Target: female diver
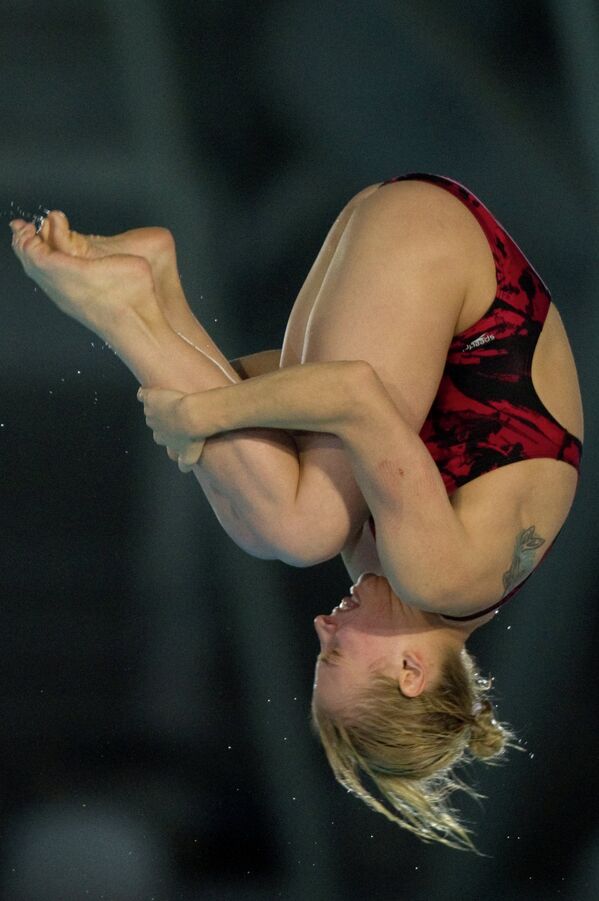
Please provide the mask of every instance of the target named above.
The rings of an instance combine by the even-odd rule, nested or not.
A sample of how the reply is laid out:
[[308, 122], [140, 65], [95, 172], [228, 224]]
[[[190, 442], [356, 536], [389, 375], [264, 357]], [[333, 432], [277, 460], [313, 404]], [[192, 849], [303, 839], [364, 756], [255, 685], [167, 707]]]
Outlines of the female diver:
[[[313, 565], [341, 553], [354, 585], [332, 613], [314, 619], [321, 648], [316, 667], [311, 717], [336, 778], [371, 807], [425, 840], [475, 850], [470, 834], [446, 801], [457, 786], [475, 794], [451, 773], [466, 753], [489, 761], [514, 744], [510, 729], [496, 720], [488, 697], [489, 681], [481, 678], [464, 644], [523, 584], [554, 542], [570, 510], [576, 492], [583, 437], [583, 413], [575, 364], [563, 323], [544, 283], [511, 237], [476, 196], [452, 178], [412, 172], [365, 188], [346, 205], [333, 225], [292, 308], [281, 351], [268, 351], [229, 363], [192, 314], [179, 283], [173, 238], [162, 228], [138, 229], [110, 238], [77, 234], [58, 210], [38, 225], [13, 220], [13, 247], [25, 270], [59, 307], [107, 341], [138, 379], [148, 425], [182, 471], [192, 470], [226, 532], [250, 554], [299, 566]], [[385, 804], [368, 791], [363, 778], [369, 777]]]

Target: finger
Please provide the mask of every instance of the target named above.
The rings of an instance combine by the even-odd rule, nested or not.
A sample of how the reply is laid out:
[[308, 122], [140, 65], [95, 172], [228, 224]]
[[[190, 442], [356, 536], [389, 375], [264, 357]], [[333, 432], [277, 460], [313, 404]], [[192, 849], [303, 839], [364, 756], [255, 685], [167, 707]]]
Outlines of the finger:
[[161, 446], [165, 446], [167, 445], [167, 441], [166, 440], [162, 434], [158, 432], [153, 432], [153, 439], [155, 443]]
[[137, 399], [144, 404], [149, 402], [155, 399], [156, 395], [161, 389], [152, 388], [140, 386], [137, 392]]
[[178, 462], [179, 457], [177, 452], [167, 447], [167, 454], [169, 458], [170, 459], [174, 462]]
[[179, 462], [190, 467], [197, 463], [201, 456], [205, 441], [200, 442], [195, 442], [187, 446], [183, 452], [179, 456]]
[[193, 468], [193, 464], [187, 464], [182, 461], [180, 457], [178, 460], [178, 467], [181, 473], [189, 473]]

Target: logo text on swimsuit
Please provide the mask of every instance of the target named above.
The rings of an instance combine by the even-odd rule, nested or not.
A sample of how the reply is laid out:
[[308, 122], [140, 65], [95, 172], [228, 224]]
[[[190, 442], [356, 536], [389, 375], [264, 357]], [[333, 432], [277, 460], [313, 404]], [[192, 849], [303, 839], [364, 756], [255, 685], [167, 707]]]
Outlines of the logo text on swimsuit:
[[465, 351], [471, 350], [484, 344], [491, 342], [495, 340], [495, 335], [484, 333], [473, 341], [465, 346], [463, 349]]

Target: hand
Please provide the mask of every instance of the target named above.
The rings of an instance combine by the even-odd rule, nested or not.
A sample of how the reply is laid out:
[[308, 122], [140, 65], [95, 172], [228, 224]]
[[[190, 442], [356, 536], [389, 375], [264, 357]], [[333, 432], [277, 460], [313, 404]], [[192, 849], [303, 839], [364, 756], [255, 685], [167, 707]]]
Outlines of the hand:
[[190, 434], [181, 410], [181, 401], [186, 395], [178, 391], [155, 388], [140, 388], [137, 394], [138, 400], [143, 403], [146, 422], [153, 432], [154, 441], [158, 444], [166, 447], [169, 458], [178, 463], [179, 470], [185, 473], [190, 472], [201, 456], [206, 439], [195, 435]]

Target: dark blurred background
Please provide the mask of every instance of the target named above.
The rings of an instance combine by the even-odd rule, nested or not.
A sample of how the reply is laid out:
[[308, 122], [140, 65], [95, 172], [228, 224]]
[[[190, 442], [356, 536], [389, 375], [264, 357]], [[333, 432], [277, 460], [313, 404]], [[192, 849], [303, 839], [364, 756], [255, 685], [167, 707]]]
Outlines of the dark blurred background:
[[[5, 901], [248, 901], [252, 899], [414, 901], [593, 900], [599, 897], [597, 722], [596, 455], [599, 233], [599, 12], [595, 0], [397, 0], [393, 2], [182, 0], [0, 1], [0, 221], [5, 229], [0, 258], [1, 644], [0, 667], [0, 893]], [[485, 672], [494, 674], [500, 716], [513, 725], [528, 753], [512, 753], [502, 768], [473, 766], [467, 777], [488, 799], [459, 805], [487, 858], [422, 844], [364, 807], [335, 783], [307, 722], [316, 642], [312, 618], [337, 603], [349, 584], [340, 560], [307, 570], [249, 558], [224, 535], [191, 476], [182, 477], [147, 431], [135, 395], [137, 383], [107, 346], [58, 311], [24, 276], [10, 250], [8, 222], [14, 208], [62, 207], [78, 230], [109, 234], [139, 225], [164, 224], [176, 235], [182, 279], [197, 314], [229, 358], [280, 345], [289, 310], [332, 222], [346, 202], [364, 186], [411, 170], [449, 175], [477, 194], [519, 244], [552, 290], [577, 360], [587, 414], [581, 489], [556, 548], [517, 598], [470, 643]]]

